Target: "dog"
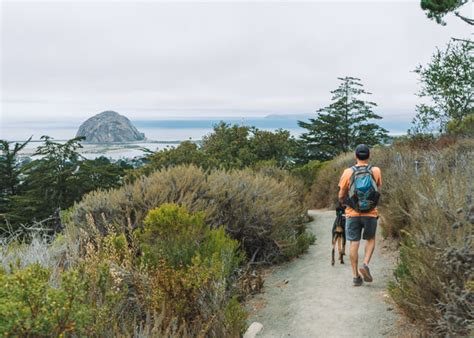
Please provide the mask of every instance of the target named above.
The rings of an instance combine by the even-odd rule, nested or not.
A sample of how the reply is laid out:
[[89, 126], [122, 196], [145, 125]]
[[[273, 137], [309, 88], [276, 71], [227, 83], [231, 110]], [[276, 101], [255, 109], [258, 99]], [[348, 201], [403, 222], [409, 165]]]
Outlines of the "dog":
[[332, 232], [332, 256], [331, 265], [335, 265], [335, 256], [336, 242], [338, 247], [339, 257], [340, 264], [344, 264], [344, 260], [343, 257], [345, 254], [346, 239], [345, 232], [345, 221], [346, 223], [345, 214], [345, 207], [339, 206], [336, 209], [336, 218], [333, 225]]

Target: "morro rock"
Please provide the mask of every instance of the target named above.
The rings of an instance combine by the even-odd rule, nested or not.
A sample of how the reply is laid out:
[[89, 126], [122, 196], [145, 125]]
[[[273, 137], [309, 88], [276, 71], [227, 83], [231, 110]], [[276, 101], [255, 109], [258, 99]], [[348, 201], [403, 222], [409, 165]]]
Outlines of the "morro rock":
[[80, 127], [75, 137], [82, 136], [86, 137], [86, 142], [97, 143], [128, 142], [145, 140], [145, 135], [139, 132], [136, 127], [132, 124], [128, 118], [113, 111], [105, 111], [92, 117], [85, 121]]

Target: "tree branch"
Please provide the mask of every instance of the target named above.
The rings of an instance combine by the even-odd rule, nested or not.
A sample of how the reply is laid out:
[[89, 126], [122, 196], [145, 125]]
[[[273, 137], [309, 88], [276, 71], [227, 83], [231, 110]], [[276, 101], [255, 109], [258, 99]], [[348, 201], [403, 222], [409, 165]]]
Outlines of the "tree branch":
[[471, 40], [462, 39], [456, 38], [452, 37], [454, 38], [450, 38], [454, 41], [458, 41], [465, 42], [471, 44], [473, 44], [474, 42]]
[[458, 13], [460, 12], [455, 12], [454, 14], [462, 20], [469, 24], [470, 25], [474, 25], [474, 19], [468, 18], [463, 16]]

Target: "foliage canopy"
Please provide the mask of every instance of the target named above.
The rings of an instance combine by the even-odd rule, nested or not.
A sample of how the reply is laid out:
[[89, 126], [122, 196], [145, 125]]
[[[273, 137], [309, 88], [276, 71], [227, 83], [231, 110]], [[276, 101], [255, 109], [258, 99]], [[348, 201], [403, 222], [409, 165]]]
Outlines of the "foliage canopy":
[[428, 99], [430, 103], [423, 103], [417, 106], [417, 115], [413, 121], [414, 127], [412, 131], [416, 133], [421, 132], [430, 132], [436, 129], [440, 132], [446, 132], [447, 123], [451, 122], [455, 125], [450, 128], [455, 128], [457, 124], [461, 123], [464, 118], [474, 113], [473, 103], [474, 87], [474, 70], [472, 66], [474, 59], [472, 55], [473, 45], [468, 42], [452, 42], [443, 50], [438, 49], [433, 55], [431, 61], [425, 66], [419, 65], [415, 70], [419, 77], [421, 85], [421, 88], [417, 95], [422, 98]]

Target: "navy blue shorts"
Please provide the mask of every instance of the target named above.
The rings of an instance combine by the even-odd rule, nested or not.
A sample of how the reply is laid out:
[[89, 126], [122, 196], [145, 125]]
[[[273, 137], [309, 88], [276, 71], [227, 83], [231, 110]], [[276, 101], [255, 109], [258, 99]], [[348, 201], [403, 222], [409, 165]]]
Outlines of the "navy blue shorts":
[[360, 216], [356, 217], [346, 217], [346, 227], [345, 231], [347, 240], [352, 241], [360, 241], [361, 239], [362, 229], [363, 231], [362, 239], [366, 240], [371, 239], [375, 237], [377, 224], [377, 217]]

